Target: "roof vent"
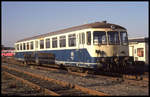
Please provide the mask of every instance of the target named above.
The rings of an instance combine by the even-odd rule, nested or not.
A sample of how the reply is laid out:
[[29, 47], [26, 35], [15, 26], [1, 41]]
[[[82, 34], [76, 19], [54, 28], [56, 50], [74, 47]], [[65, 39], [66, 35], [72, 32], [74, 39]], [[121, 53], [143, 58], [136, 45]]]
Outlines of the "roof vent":
[[102, 21], [102, 23], [107, 23], [107, 21]]
[[114, 31], [115, 27], [114, 25], [113, 25], [111, 25], [111, 29], [113, 29]]

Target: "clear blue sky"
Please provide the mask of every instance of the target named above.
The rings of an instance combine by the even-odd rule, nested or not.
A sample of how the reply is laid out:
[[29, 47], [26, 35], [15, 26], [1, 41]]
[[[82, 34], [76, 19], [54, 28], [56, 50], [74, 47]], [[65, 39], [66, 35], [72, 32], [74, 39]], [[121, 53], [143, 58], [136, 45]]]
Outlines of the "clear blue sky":
[[2, 2], [2, 34], [2, 44], [5, 46], [9, 46], [13, 47], [15, 42], [18, 40], [28, 37], [46, 33], [70, 27], [87, 23], [91, 23], [93, 22], [107, 20], [107, 22], [117, 24], [127, 28], [129, 36], [130, 37], [148, 37], [149, 32], [148, 31], [149, 20], [148, 15], [148, 2], [95, 2], [75, 2], [71, 1], [73, 2]]

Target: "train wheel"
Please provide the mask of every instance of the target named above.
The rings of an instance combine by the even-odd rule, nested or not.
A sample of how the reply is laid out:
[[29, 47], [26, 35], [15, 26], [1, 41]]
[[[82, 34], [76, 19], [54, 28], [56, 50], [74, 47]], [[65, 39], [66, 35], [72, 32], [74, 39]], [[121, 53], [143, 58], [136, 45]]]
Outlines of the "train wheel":
[[25, 61], [23, 62], [24, 66], [27, 66], [28, 65], [27, 61]]
[[87, 70], [86, 70], [82, 73], [85, 73], [86, 75], [90, 72]]
[[70, 67], [66, 67], [67, 71], [67, 72], [71, 72], [72, 71]]
[[39, 66], [43, 65], [38, 61], [36, 61], [35, 64]]
[[40, 62], [36, 65], [41, 66], [42, 64]]
[[63, 64], [60, 64], [59, 67], [60, 69], [64, 69], [64, 68]]
[[138, 75], [136, 75], [136, 80], [143, 80], [143, 77]]
[[140, 76], [140, 80], [143, 80], [143, 78], [144, 77]]
[[109, 72], [110, 74], [111, 70], [110, 65], [109, 63], [107, 66], [107, 72]]
[[84, 68], [77, 68], [77, 72], [84, 73], [86, 71], [82, 69]]

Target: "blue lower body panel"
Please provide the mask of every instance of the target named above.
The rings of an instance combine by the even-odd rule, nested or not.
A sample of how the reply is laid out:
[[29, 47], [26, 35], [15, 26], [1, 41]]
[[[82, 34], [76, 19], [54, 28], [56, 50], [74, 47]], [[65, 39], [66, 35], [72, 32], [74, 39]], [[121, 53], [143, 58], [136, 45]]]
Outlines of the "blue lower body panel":
[[[90, 56], [87, 50], [85, 49], [72, 49], [68, 50], [52, 50], [38, 51], [35, 52], [34, 50], [35, 53], [35, 57], [37, 52], [40, 53], [38, 52], [45, 53], [51, 53], [55, 55], [55, 59], [56, 63], [62, 64], [61, 63], [65, 65], [69, 65], [82, 67], [91, 68], [96, 68], [97, 64], [96, 62], [96, 58]], [[16, 52], [15, 57], [16, 58], [20, 60], [24, 60], [24, 53], [29, 54], [34, 52], [29, 51], [31, 52]]]

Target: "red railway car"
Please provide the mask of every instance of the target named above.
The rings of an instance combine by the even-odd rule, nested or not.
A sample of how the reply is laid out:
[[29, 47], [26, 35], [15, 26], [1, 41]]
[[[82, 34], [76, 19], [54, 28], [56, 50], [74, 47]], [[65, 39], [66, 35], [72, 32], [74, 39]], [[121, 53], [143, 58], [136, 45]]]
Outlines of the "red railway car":
[[13, 57], [15, 54], [15, 50], [2, 50], [1, 52], [1, 56]]

